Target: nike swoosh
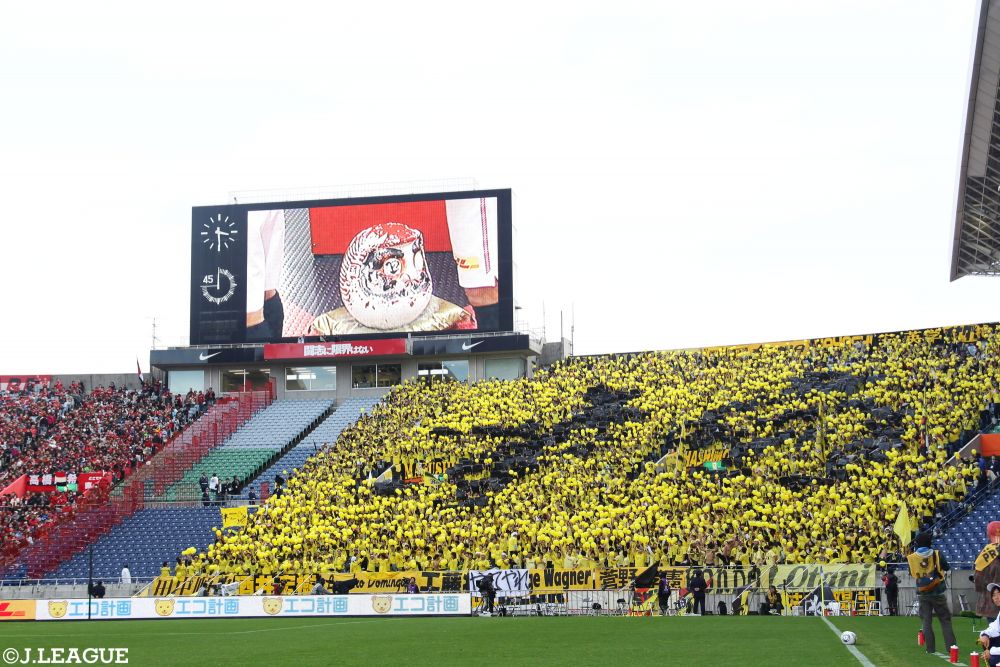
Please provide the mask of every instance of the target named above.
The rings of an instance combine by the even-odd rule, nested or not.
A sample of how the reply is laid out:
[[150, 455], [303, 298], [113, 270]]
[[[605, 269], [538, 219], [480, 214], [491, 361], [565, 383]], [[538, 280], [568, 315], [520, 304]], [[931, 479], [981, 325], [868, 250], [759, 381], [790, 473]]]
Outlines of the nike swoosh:
[[462, 350], [466, 351], [469, 350], [482, 343], [484, 341], [478, 341], [478, 342], [470, 344], [464, 343], [462, 345]]
[[219, 354], [221, 354], [221, 350], [220, 352], [218, 352], [206, 355], [205, 353], [201, 353], [199, 356], [199, 360], [207, 360]]

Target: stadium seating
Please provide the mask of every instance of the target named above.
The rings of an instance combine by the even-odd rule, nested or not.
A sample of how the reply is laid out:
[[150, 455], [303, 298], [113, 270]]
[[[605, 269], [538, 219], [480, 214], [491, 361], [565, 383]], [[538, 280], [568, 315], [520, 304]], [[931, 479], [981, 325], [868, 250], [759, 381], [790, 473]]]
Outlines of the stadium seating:
[[[145, 577], [159, 575], [161, 563], [166, 559], [173, 564], [175, 554], [192, 546], [202, 550], [214, 539], [211, 528], [221, 526], [219, 508], [171, 508], [142, 510], [120, 524], [94, 544], [95, 578], [116, 578], [123, 563], [127, 562], [134, 577]], [[256, 415], [222, 445], [212, 450], [198, 462], [172, 490], [181, 484], [196, 484], [201, 471], [218, 473], [221, 478], [231, 478], [233, 474], [239, 475], [261, 460], [267, 460], [274, 455], [275, 449], [252, 446], [271, 440], [292, 440], [330, 408], [330, 400], [276, 402]], [[360, 413], [378, 402], [377, 398], [348, 399], [317, 426], [307, 437], [272, 466], [275, 471], [283, 470], [279, 466], [312, 454], [314, 443], [332, 442], [342, 429], [356, 421]], [[86, 576], [89, 549], [61, 565], [50, 577], [62, 579]], [[267, 472], [259, 478], [266, 481]]]
[[[267, 406], [273, 398], [271, 391], [256, 391], [229, 395], [210, 406], [200, 419], [165, 443], [157, 454], [137, 468], [109, 493], [89, 494], [79, 499], [65, 512], [55, 515], [34, 536], [12, 551], [5, 551], [0, 570], [6, 580], [26, 576], [36, 578], [53, 570], [62, 562], [84, 548], [113, 527], [144, 507], [146, 502], [180, 479], [195, 461], [234, 432], [254, 414]], [[105, 428], [104, 423], [98, 422], [98, 426]]]
[[[192, 546], [203, 550], [212, 539], [212, 528], [220, 525], [220, 510], [215, 507], [178, 507], [162, 509], [148, 509], [138, 512], [115, 527], [93, 544], [94, 578], [109, 581], [117, 581], [123, 565], [127, 563], [134, 577], [152, 577], [159, 574], [162, 561], [169, 560], [172, 566], [175, 560], [166, 554], [177, 554]], [[70, 579], [87, 577], [89, 565], [89, 548], [65, 562], [47, 578]]]
[[[158, 382], [151, 382], [138, 391], [120, 387], [98, 387], [86, 394], [82, 386], [74, 383], [65, 388], [60, 381], [52, 387], [25, 388], [12, 392], [0, 391], [0, 489], [23, 475], [40, 476], [57, 472], [107, 472], [118, 482], [154, 457], [170, 439], [203, 413], [206, 403], [205, 395], [174, 396]], [[11, 493], [0, 503], [0, 566], [11, 563], [21, 550], [49, 532], [54, 524], [72, 517], [78, 512], [105, 503], [107, 491], [103, 488], [83, 502], [81, 492], [71, 490], [48, 497], [34, 494], [31, 502], [17, 502]]]
[[342, 431], [357, 421], [362, 414], [370, 410], [381, 399], [372, 397], [370, 398], [350, 398], [337, 405], [336, 410], [332, 413], [299, 443], [266, 469], [251, 486], [259, 499], [261, 495], [261, 485], [267, 482], [272, 490], [274, 476], [280, 473], [286, 478], [302, 467], [306, 460], [325, 445], [336, 441]]
[[207, 454], [187, 471], [182, 479], [166, 491], [165, 500], [197, 500], [201, 498], [201, 491], [198, 483], [200, 476], [218, 474], [221, 480], [229, 482], [235, 475], [242, 482], [260, 473], [269, 462], [315, 426], [318, 420], [331, 411], [333, 401], [326, 399], [292, 400], [275, 402], [257, 414], [220, 446]]
[[[402, 385], [328, 448], [308, 460], [282, 496], [268, 501], [268, 522], [252, 521], [246, 531], [211, 547], [208, 559], [240, 571], [252, 562], [267, 570], [308, 572], [323, 567], [456, 569], [500, 565], [614, 566], [682, 563], [871, 562], [888, 557], [899, 545], [890, 528], [904, 502], [916, 525], [932, 517], [939, 506], [961, 498], [977, 475], [972, 461], [948, 461], [965, 434], [976, 428], [1000, 376], [996, 327], [980, 326], [692, 351], [576, 358], [525, 381]], [[365, 477], [387, 461], [397, 465], [397, 478], [368, 484]]]
[[987, 542], [986, 527], [989, 522], [996, 520], [1000, 517], [1000, 494], [994, 493], [977, 506], [966, 516], [949, 529], [934, 545], [941, 549], [950, 563], [970, 563], [974, 561], [982, 548]]

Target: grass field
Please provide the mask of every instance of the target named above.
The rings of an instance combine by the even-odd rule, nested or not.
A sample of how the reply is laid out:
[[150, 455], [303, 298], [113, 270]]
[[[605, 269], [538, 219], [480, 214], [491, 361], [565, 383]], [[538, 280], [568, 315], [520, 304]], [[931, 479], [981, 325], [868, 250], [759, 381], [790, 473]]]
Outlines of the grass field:
[[[874, 666], [946, 666], [948, 661], [927, 654], [915, 644], [919, 621], [915, 618], [833, 618], [837, 633], [819, 618], [722, 617], [506, 618], [337, 618], [60, 622], [0, 623], [0, 650], [35, 648], [128, 647], [129, 665], [320, 665], [324, 664], [435, 665], [503, 664], [508, 665], [741, 665], [824, 666], [861, 664], [839, 640], [839, 631], [852, 630], [858, 634], [857, 647]], [[976, 638], [969, 618], [954, 618], [961, 662], [966, 664]], [[938, 651], [947, 653], [938, 631]]]

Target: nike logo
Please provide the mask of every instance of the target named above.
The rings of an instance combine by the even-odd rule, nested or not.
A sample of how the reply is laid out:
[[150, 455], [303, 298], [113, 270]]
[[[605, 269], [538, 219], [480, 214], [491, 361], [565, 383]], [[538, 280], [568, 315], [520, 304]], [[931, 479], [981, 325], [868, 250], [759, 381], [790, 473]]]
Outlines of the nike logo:
[[219, 354], [221, 354], [221, 352], [222, 351], [210, 354], [201, 353], [199, 356], [199, 360], [203, 360], [201, 361], [207, 360]]
[[482, 343], [484, 341], [477, 341], [479, 342], [469, 344], [467, 343], [463, 343], [461, 347], [462, 347], [463, 352], [469, 350]]

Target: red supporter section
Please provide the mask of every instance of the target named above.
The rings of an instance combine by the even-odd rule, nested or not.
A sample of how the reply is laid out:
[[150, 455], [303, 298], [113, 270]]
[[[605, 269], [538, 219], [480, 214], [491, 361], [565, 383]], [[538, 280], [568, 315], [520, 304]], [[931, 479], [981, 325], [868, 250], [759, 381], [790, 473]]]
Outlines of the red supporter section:
[[[43, 521], [34, 520], [12, 527], [4, 525], [4, 538], [0, 548], [0, 573], [8, 573], [15, 567], [25, 566], [28, 577], [37, 578], [56, 568], [119, 523], [165, 492], [166, 488], [178, 481], [207, 452], [224, 441], [255, 413], [270, 404], [275, 397], [272, 386], [269, 390], [225, 395], [208, 408], [203, 415], [184, 430], [176, 432], [147, 459], [137, 458], [137, 465], [128, 464], [115, 478], [125, 478], [113, 489], [110, 475], [86, 493], [74, 497], [61, 493], [49, 495]], [[0, 499], [0, 509], [10, 512], [29, 507], [13, 494]], [[9, 535], [7, 529], [19, 531]]]
[[314, 255], [343, 255], [356, 234], [374, 225], [389, 222], [400, 223], [423, 232], [425, 252], [451, 252], [452, 248], [447, 223], [445, 200], [435, 201], [324, 207], [310, 209], [310, 221], [312, 241], [312, 251]]

